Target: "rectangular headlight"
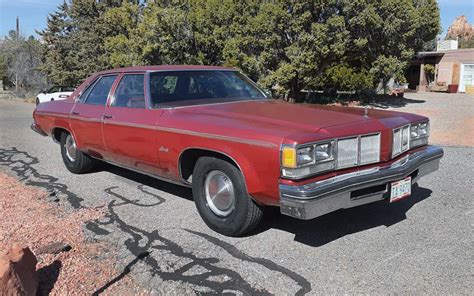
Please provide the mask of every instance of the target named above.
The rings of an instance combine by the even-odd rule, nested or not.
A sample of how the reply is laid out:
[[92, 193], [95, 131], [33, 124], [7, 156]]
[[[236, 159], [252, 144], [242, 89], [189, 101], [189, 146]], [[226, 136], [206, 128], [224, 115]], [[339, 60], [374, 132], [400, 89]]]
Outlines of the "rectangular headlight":
[[429, 122], [415, 123], [411, 124], [393, 130], [392, 155], [394, 157], [412, 148], [424, 145], [428, 143], [429, 131]]
[[281, 153], [281, 157], [282, 175], [286, 177], [295, 178], [299, 178], [334, 169], [334, 141], [327, 141], [329, 142], [316, 143], [301, 147], [297, 147], [289, 145], [287, 146], [282, 146]]
[[412, 148], [424, 145], [428, 143], [429, 131], [429, 122], [424, 122], [420, 123], [416, 123], [411, 125], [410, 142], [410, 148]]
[[[380, 133], [361, 135], [340, 139], [329, 140], [311, 144], [305, 144], [300, 146], [288, 145], [283, 145], [281, 151], [281, 172], [283, 177], [297, 179], [311, 176], [323, 172], [375, 163], [380, 161], [381, 135]], [[409, 127], [399, 129], [398, 139], [402, 142], [402, 133], [404, 142], [408, 143], [409, 133]]]
[[306, 146], [308, 147], [298, 148], [297, 151], [297, 166], [301, 166], [314, 163], [315, 157], [314, 150], [314, 146]]
[[429, 122], [423, 122], [425, 123], [420, 123], [418, 126], [418, 131], [419, 137], [429, 136]]
[[334, 140], [330, 142], [315, 145], [315, 162], [318, 163], [334, 160]]

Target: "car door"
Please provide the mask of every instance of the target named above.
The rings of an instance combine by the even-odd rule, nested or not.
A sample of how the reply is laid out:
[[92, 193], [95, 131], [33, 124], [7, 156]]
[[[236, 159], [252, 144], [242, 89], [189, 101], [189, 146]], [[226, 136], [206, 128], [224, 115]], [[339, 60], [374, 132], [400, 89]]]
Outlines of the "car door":
[[115, 81], [118, 75], [103, 75], [105, 76], [100, 76], [91, 83], [80, 96], [79, 99], [71, 111], [70, 124], [78, 148], [94, 157], [103, 158], [105, 151], [105, 147], [103, 138], [102, 127], [103, 117], [107, 101]]
[[146, 85], [145, 73], [126, 73], [119, 78], [117, 86], [108, 106], [105, 108], [103, 128], [104, 139], [107, 152], [107, 158], [118, 164], [121, 164], [134, 169], [158, 175], [162, 175], [159, 165], [158, 158], [157, 133], [155, 129], [157, 121], [162, 112], [161, 110], [154, 110], [149, 108], [149, 104], [145, 94], [145, 83]]

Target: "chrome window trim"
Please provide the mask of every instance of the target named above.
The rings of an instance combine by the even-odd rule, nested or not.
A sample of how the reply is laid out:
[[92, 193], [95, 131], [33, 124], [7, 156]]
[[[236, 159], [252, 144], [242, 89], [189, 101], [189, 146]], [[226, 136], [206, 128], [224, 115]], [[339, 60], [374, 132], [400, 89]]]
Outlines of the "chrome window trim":
[[[147, 70], [145, 80], [146, 87], [146, 91], [145, 95], [148, 96], [149, 102], [149, 109], [154, 110], [169, 110], [185, 108], [197, 106], [207, 106], [212, 105], [233, 103], [251, 101], [255, 101], [266, 100], [270, 99], [262, 89], [251, 79], [246, 75], [237, 69], [182, 69], [184, 70], [176, 69], [168, 69], [164, 70]], [[245, 79], [245, 81], [249, 83], [257, 89], [263, 96], [263, 98], [259, 98], [239, 100], [227, 102], [220, 102], [204, 104], [184, 106], [170, 107], [158, 106], [153, 109], [152, 101], [150, 85], [150, 74], [154, 73], [165, 72], [190, 72], [192, 71], [196, 72], [199, 71], [211, 71], [232, 72], [236, 72], [242, 75]]]
[[[109, 74], [99, 75], [94, 79], [92, 83], [85, 87], [78, 96], [77, 101], [78, 103], [91, 105], [102, 106], [108, 106], [108, 100], [110, 96], [112, 90], [117, 78], [121, 76], [122, 73], [111, 73]], [[92, 104], [88, 104], [87, 102], [87, 98], [85, 98], [85, 101], [82, 101], [82, 96], [84, 92], [90, 88], [94, 88], [97, 83], [103, 78], [109, 76], [116, 76], [114, 81], [111, 86], [107, 95], [107, 98], [104, 105]]]
[[224, 71], [235, 72], [239, 72], [239, 70], [237, 69], [223, 69], [218, 68], [214, 69], [167, 69], [149, 70], [145, 71], [149, 73], [160, 72], [175, 72], [180, 71], [184, 72], [195, 71]]
[[[141, 109], [142, 110], [146, 109], [150, 109], [148, 107], [147, 94], [146, 96], [147, 86], [145, 85], [146, 77], [146, 72], [142, 72], [136, 71], [138, 72], [127, 72], [121, 73], [117, 79], [116, 85], [113, 93], [111, 97], [110, 102], [108, 102], [107, 107], [118, 108]], [[144, 90], [145, 108], [135, 108], [123, 106], [114, 106], [112, 105], [115, 101], [118, 89], [121, 83], [128, 74], [128, 76], [133, 75], [142, 75], [144, 80]]]
[[170, 110], [179, 109], [196, 107], [209, 106], [219, 105], [224, 104], [228, 104], [253, 101], [268, 100], [265, 98], [261, 98], [263, 99], [252, 99], [238, 100], [226, 102], [221, 102], [211, 103], [201, 104], [182, 106], [170, 107], [166, 107], [162, 106], [155, 108], [150, 108], [153, 110]]

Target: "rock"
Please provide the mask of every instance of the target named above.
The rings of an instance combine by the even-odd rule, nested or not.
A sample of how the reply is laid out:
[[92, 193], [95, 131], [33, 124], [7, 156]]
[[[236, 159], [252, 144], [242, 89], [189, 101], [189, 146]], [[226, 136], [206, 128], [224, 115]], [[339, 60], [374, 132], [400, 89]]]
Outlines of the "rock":
[[446, 36], [446, 39], [454, 39], [458, 38], [467, 40], [473, 38], [474, 38], [474, 25], [469, 24], [467, 20], [466, 16], [462, 15], [462, 16], [457, 17], [448, 29]]
[[38, 277], [36, 271], [36, 266], [37, 260], [35, 256], [29, 248], [23, 248], [16, 246], [1, 254], [0, 255], [0, 294], [5, 296], [10, 295], [36, 295], [38, 284]]
[[58, 254], [62, 252], [67, 252], [71, 250], [72, 248], [69, 244], [62, 242], [55, 242], [39, 248], [37, 252], [39, 254]]

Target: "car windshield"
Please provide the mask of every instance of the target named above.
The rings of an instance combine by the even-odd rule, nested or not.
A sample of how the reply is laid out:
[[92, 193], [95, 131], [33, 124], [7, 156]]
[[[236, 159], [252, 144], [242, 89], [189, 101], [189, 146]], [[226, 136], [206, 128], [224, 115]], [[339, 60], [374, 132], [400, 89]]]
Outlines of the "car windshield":
[[66, 92], [72, 92], [76, 89], [73, 87], [67, 86], [63, 86], [62, 88], [61, 86], [61, 91]]
[[243, 75], [236, 71], [224, 70], [200, 70], [196, 71], [170, 71], [154, 72], [150, 74], [150, 91], [153, 107], [171, 106], [169, 107], [205, 103], [226, 102], [230, 101], [256, 99], [265, 99], [266, 97], [263, 91]]

